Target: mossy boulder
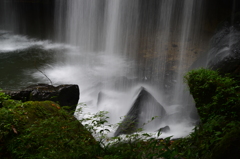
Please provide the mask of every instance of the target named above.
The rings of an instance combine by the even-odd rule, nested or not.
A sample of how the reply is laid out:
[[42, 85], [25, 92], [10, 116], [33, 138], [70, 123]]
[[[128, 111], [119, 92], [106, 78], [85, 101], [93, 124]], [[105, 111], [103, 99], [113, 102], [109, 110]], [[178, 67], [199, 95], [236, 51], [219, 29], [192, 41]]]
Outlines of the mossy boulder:
[[61, 106], [69, 106], [69, 107], [71, 111], [75, 111], [76, 107], [78, 103], [79, 97], [80, 94], [78, 85], [72, 84], [62, 85], [56, 86], [45, 84], [35, 84], [37, 85], [32, 85], [25, 88], [21, 90], [14, 90], [16, 91], [9, 90], [5, 90], [4, 93], [8, 94], [11, 98], [12, 99], [16, 100], [20, 100], [24, 102], [27, 101], [43, 101], [48, 100], [56, 102]]
[[0, 110], [0, 156], [4, 157], [17, 158], [87, 158], [95, 158], [91, 152], [101, 150], [100, 146], [93, 137], [75, 117], [66, 111], [53, 101], [30, 101], [22, 103], [21, 101], [7, 100], [2, 102], [3, 107]]

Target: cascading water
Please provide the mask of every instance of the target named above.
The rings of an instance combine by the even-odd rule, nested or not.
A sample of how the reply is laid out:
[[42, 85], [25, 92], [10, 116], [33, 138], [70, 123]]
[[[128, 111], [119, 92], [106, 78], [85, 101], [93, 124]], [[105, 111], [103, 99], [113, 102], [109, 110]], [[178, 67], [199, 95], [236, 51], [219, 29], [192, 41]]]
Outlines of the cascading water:
[[[191, 112], [186, 113], [186, 108], [183, 104], [187, 97], [182, 95], [184, 90], [182, 84], [183, 74], [189, 65], [187, 54], [187, 48], [192, 47], [197, 42], [194, 38], [198, 24], [201, 2], [194, 0], [185, 0], [180, 2], [173, 0], [165, 0], [148, 2], [139, 0], [107, 0], [101, 1], [89, 0], [67, 1], [61, 0], [56, 2], [57, 9], [56, 14], [58, 16], [56, 21], [58, 40], [63, 41], [71, 45], [75, 46], [75, 50], [70, 50], [66, 55], [66, 61], [60, 65], [55, 66], [56, 73], [52, 69], [46, 72], [53, 81], [60, 81], [70, 83], [78, 83], [81, 90], [81, 102], [86, 103], [90, 109], [109, 111], [110, 123], [117, 123], [122, 116], [126, 115], [134, 101], [138, 88], [144, 86], [167, 111], [170, 116], [163, 121], [151, 125], [148, 129], [156, 130], [162, 126], [173, 124], [178, 120], [178, 123], [183, 122], [188, 125], [191, 121], [190, 116]], [[157, 115], [154, 108], [144, 109], [146, 114], [153, 114], [148, 119], [144, 119], [143, 123]], [[65, 11], [64, 17], [62, 11]], [[194, 108], [192, 103], [191, 109]]]
[[[90, 107], [94, 107], [95, 110], [103, 110], [111, 112], [110, 114], [111, 122], [114, 123], [118, 122], [120, 117], [125, 115], [130, 107], [131, 103], [132, 94], [125, 93], [131, 91], [129, 80], [136, 78], [135, 74], [133, 57], [136, 55], [129, 55], [128, 52], [131, 51], [136, 50], [136, 45], [133, 41], [137, 39], [138, 33], [138, 17], [137, 13], [138, 9], [138, 1], [124, 1], [120, 0], [116, 1], [109, 1], [82, 0], [78, 1], [69, 1], [67, 4], [66, 20], [67, 22], [65, 26], [59, 26], [62, 20], [61, 17], [57, 23], [58, 30], [62, 30], [66, 29], [65, 39], [59, 39], [62, 41], [66, 41], [67, 43], [75, 46], [75, 50], [70, 50], [66, 56], [66, 62], [57, 68], [55, 71], [64, 72], [63, 77], [58, 73], [54, 73], [51, 69], [49, 75], [53, 81], [62, 81], [63, 78], [67, 78], [66, 82], [79, 84], [81, 91], [81, 102], [85, 103]], [[62, 6], [66, 1], [58, 1], [56, 6]], [[58, 37], [62, 37], [58, 33]]]

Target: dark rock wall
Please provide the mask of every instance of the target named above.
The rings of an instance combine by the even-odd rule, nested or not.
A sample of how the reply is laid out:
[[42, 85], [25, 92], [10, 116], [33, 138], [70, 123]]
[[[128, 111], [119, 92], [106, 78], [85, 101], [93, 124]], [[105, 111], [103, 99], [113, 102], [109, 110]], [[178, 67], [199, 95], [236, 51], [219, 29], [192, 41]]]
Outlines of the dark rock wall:
[[53, 37], [54, 19], [54, 0], [2, 0], [4, 1], [0, 1], [0, 29], [5, 30], [9, 30], [19, 34], [27, 35], [31, 37], [35, 37], [41, 39], [52, 39]]

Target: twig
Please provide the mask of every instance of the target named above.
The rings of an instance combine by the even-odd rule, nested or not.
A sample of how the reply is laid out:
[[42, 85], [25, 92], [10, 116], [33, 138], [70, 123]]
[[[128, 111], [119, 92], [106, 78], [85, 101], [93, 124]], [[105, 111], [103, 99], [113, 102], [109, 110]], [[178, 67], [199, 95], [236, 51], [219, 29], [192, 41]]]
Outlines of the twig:
[[48, 76], [43, 72], [39, 69], [38, 70], [37, 66], [35, 66], [37, 70], [41, 73], [49, 80], [51, 85], [53, 85], [52, 80], [51, 82], [50, 78], [48, 78]]

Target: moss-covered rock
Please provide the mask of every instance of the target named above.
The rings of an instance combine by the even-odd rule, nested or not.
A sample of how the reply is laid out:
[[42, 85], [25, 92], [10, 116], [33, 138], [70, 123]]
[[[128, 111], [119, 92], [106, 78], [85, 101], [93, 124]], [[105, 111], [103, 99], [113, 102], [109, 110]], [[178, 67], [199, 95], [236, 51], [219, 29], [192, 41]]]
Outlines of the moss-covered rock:
[[0, 156], [15, 158], [85, 158], [94, 158], [92, 151], [100, 151], [101, 149], [99, 145], [92, 136], [75, 117], [71, 115], [57, 104], [51, 101], [30, 101], [23, 103], [19, 101], [9, 100], [3, 102], [3, 106], [0, 110], [0, 122], [1, 120], [0, 129]]
[[44, 101], [48, 100], [56, 102], [61, 106], [69, 106], [70, 110], [71, 111], [75, 111], [76, 107], [78, 103], [79, 97], [80, 94], [78, 85], [72, 84], [68, 84], [56, 86], [45, 84], [38, 84], [34, 85], [31, 85], [21, 90], [17, 90], [13, 91], [8, 90], [2, 91], [7, 94], [12, 98], [10, 99], [19, 100], [20, 100], [24, 102], [27, 101]]

